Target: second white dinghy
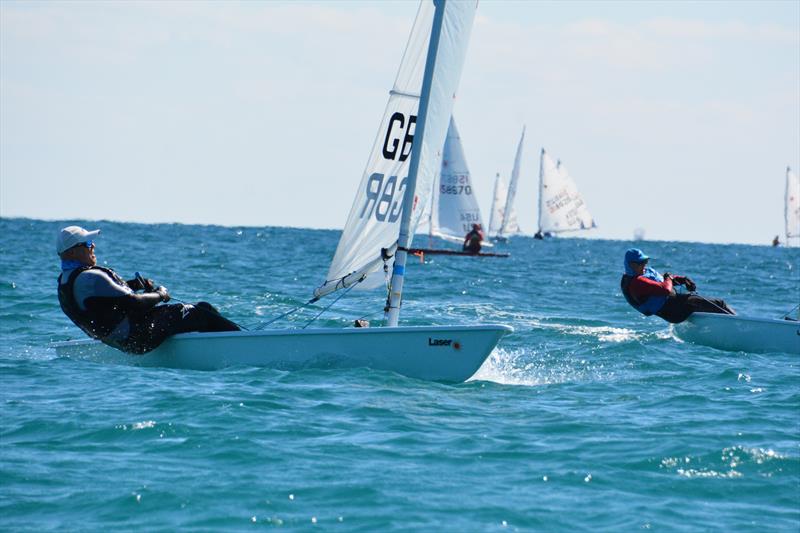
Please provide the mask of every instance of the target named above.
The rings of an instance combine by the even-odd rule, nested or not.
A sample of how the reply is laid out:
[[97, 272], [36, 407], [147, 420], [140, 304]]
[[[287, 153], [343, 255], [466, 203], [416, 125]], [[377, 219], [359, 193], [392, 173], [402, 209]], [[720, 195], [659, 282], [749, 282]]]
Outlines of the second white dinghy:
[[325, 282], [314, 291], [314, 301], [340, 289], [384, 287], [387, 291], [385, 327], [367, 328], [246, 331], [218, 333], [188, 333], [173, 336], [146, 356], [127, 355], [97, 341], [75, 341], [60, 343], [55, 348], [61, 356], [185, 368], [215, 369], [232, 364], [275, 367], [299, 367], [331, 362], [338, 366], [368, 366], [416, 378], [449, 381], [465, 381], [480, 367], [502, 337], [513, 329], [504, 325], [398, 326], [406, 259], [411, 238], [430, 195], [432, 183], [441, 166], [441, 154], [477, 5], [475, 1], [423, 0], [354, 202]]
[[796, 320], [763, 318], [724, 314], [695, 312], [686, 321], [673, 325], [673, 331], [678, 338], [682, 340], [723, 350], [762, 353], [782, 352], [800, 355], [800, 321]]

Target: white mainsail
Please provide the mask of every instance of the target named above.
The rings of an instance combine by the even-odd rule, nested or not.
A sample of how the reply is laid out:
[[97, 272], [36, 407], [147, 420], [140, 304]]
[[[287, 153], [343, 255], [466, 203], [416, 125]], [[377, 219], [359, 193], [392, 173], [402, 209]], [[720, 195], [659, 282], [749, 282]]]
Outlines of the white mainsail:
[[[440, 168], [442, 151], [477, 4], [473, 2], [446, 2], [442, 0], [423, 0], [421, 4], [367, 164], [325, 282], [313, 292], [316, 298], [363, 281], [361, 288], [377, 287], [387, 279], [382, 275], [366, 277], [385, 264], [388, 272], [395, 249], [408, 247], [400, 227], [406, 223], [407, 235], [412, 235], [429, 199], [433, 181]], [[394, 262], [404, 265], [405, 251], [398, 250]]]
[[589, 229], [597, 227], [574, 181], [560, 161], [556, 162], [542, 148], [540, 163], [539, 218], [539, 231], [543, 233], [551, 233]]
[[[496, 177], [488, 231], [488, 235], [493, 237], [498, 235], [503, 221], [508, 189], [498, 172]], [[521, 232], [518, 224], [515, 210], [512, 206], [506, 227], [508, 232], [513, 234]]]
[[787, 246], [796, 245], [800, 245], [800, 176], [792, 171], [790, 167], [786, 167], [785, 213], [785, 233]]
[[517, 189], [517, 185], [519, 178], [522, 152], [525, 133], [525, 127], [523, 126], [521, 137], [519, 141], [516, 153], [512, 172], [508, 187], [501, 226], [498, 232], [498, 236], [507, 236], [519, 232], [519, 228], [516, 224], [516, 219], [511, 220], [514, 213], [513, 208]]
[[483, 225], [480, 209], [471, 182], [471, 177], [466, 161], [459, 133], [454, 119], [451, 117], [450, 123], [444, 147], [440, 176], [434, 187], [431, 205], [430, 234], [454, 242], [463, 242], [465, 236], [472, 228], [473, 224]]

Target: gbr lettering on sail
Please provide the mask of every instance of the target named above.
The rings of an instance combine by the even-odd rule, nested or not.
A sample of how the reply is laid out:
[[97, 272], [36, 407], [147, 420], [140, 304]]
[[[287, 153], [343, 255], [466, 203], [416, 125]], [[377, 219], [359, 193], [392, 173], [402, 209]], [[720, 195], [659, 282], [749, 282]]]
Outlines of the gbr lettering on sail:
[[[378, 222], [395, 223], [401, 215], [403, 199], [407, 181], [407, 177], [400, 178], [396, 175], [387, 175], [381, 172], [372, 172], [366, 182], [365, 201], [359, 215], [361, 219], [374, 217]], [[392, 114], [388, 122], [381, 153], [384, 161], [394, 163], [393, 168], [407, 170], [408, 166], [405, 162], [411, 154], [417, 117], [411, 114], [407, 115], [399, 111]]]

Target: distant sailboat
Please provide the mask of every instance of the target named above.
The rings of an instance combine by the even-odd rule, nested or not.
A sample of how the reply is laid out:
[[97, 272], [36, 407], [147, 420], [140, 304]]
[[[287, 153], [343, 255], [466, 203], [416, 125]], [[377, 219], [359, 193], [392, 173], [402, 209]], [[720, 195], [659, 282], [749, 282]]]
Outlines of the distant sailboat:
[[[519, 177], [523, 144], [525, 132], [524, 126], [518, 145], [510, 180], [507, 189], [498, 172], [496, 177], [489, 231], [489, 233], [494, 240], [505, 241], [512, 235], [522, 233], [518, 224], [514, 205]], [[494, 226], [496, 220], [499, 226]]]
[[[503, 222], [506, 200], [508, 189], [500, 174], [497, 172], [494, 187], [488, 232], [489, 239], [503, 241], [508, 239], [499, 236], [500, 228]], [[515, 232], [519, 232], [516, 213], [512, 206], [509, 225]]]
[[517, 223], [516, 218], [511, 216], [514, 212], [513, 208], [516, 195], [519, 178], [522, 152], [525, 133], [525, 127], [523, 126], [522, 133], [518, 144], [511, 176], [506, 197], [506, 201], [503, 213], [503, 221], [499, 230], [498, 235], [506, 238], [512, 234], [519, 233], [520, 229]]
[[441, 172], [434, 185], [429, 220], [429, 234], [453, 242], [462, 243], [466, 234], [471, 230], [474, 223], [484, 227], [480, 210], [471, 181], [471, 176], [466, 161], [459, 133], [453, 118], [451, 118], [443, 152]]
[[792, 171], [790, 167], [787, 167], [786, 172], [785, 207], [785, 228], [786, 246], [800, 246], [800, 176]]
[[574, 181], [560, 161], [555, 162], [543, 148], [540, 157], [539, 210], [537, 239], [549, 234], [592, 229], [596, 227], [594, 220], [577, 188]]
[[[462, 245], [466, 236], [476, 224], [483, 229], [483, 221], [471, 179], [459, 133], [454, 119], [451, 117], [443, 152], [441, 170], [433, 186], [428, 222], [430, 237], [437, 237]], [[459, 255], [473, 255], [505, 257], [509, 255], [482, 252], [472, 253], [459, 250], [433, 248], [432, 238], [429, 241], [429, 248], [413, 248], [412, 253]], [[482, 246], [494, 246], [490, 243], [483, 242]]]

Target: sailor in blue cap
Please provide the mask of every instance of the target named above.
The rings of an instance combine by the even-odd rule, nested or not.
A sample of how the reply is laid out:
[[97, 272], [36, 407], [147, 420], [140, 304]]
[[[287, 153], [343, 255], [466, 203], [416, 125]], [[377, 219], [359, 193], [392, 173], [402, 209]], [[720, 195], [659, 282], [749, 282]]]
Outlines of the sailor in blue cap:
[[[656, 315], [671, 323], [679, 323], [685, 320], [694, 312], [702, 312], [736, 314], [722, 299], [709, 299], [695, 293], [696, 285], [690, 278], [683, 276], [674, 276], [667, 272], [662, 275], [647, 265], [650, 258], [641, 249], [632, 248], [626, 251], [624, 259], [624, 273], [621, 280], [621, 290], [627, 302], [638, 311], [647, 316]], [[683, 285], [690, 292], [678, 295], [674, 289], [674, 285]]]

